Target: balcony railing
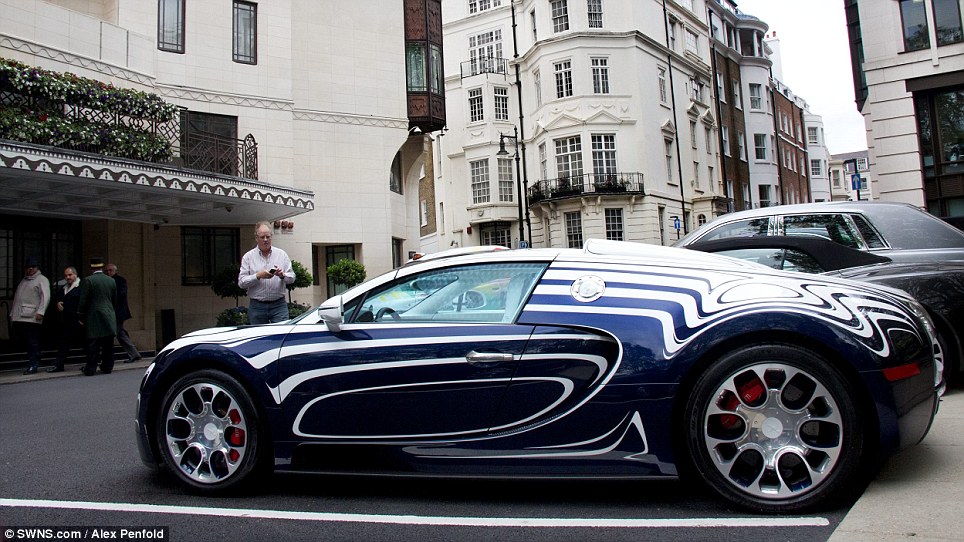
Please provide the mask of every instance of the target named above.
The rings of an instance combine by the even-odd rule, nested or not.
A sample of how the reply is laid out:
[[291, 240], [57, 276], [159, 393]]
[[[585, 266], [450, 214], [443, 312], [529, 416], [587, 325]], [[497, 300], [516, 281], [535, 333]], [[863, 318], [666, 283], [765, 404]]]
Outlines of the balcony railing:
[[33, 126], [45, 126], [44, 130], [9, 129], [7, 137], [19, 141], [84, 152], [159, 163], [170, 163], [187, 168], [256, 180], [258, 176], [257, 142], [251, 134], [240, 140], [189, 129], [186, 120], [187, 110], [182, 108], [179, 117], [167, 122], [160, 122], [147, 118], [133, 117], [111, 111], [92, 109], [10, 92], [0, 92], [0, 114], [9, 115], [5, 122], [20, 115], [32, 115]]
[[616, 195], [628, 193], [640, 195], [644, 194], [643, 173], [639, 172], [622, 172], [624, 173], [585, 174], [539, 181], [529, 188], [527, 196], [530, 204], [545, 200], [549, 200], [583, 196], [588, 195]]
[[461, 78], [487, 73], [507, 75], [507, 63], [506, 59], [499, 57], [481, 57], [466, 61], [461, 63]]

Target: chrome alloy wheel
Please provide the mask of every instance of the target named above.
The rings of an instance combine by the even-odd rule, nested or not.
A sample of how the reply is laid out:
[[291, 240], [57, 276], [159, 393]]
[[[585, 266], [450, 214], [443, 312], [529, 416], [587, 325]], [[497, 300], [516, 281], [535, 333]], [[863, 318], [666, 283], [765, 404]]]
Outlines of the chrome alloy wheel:
[[191, 384], [180, 390], [171, 402], [165, 418], [164, 436], [171, 458], [184, 475], [197, 483], [212, 484], [230, 477], [239, 468], [248, 448], [248, 433], [247, 422], [242, 415], [243, 410], [231, 393], [216, 384], [202, 382]]
[[716, 398], [707, 407], [703, 421], [705, 445], [713, 465], [729, 483], [750, 496], [768, 500], [798, 496], [818, 486], [834, 469], [841, 457], [844, 435], [844, 423], [838, 403], [826, 387], [806, 371], [787, 364], [771, 363], [752, 365], [736, 372], [721, 383], [712, 396]]

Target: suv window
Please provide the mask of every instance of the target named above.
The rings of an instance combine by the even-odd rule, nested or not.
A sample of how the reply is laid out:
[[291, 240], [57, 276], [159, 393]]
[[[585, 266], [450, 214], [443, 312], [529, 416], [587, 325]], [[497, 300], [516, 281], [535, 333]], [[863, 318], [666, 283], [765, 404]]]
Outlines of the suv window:
[[803, 215], [788, 215], [783, 217], [784, 236], [811, 236], [824, 238], [851, 248], [862, 249], [862, 242], [858, 233], [846, 216], [839, 214], [807, 214]]
[[886, 248], [886, 244], [880, 236], [877, 231], [869, 222], [865, 217], [856, 214], [851, 216], [852, 219], [863, 238], [866, 244], [869, 249]]
[[736, 221], [718, 227], [699, 239], [699, 241], [706, 241], [736, 237], [745, 237], [764, 236], [768, 235], [769, 223], [769, 217], [751, 219]]

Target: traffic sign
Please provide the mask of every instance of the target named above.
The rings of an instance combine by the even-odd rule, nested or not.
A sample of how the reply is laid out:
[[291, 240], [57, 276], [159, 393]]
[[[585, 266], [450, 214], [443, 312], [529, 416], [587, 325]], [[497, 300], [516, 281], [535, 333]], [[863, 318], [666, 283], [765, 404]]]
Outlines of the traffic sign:
[[678, 216], [674, 216], [674, 220], [673, 225], [676, 230], [680, 230], [681, 228], [681, 224], [680, 219]]
[[862, 183], [861, 177], [859, 173], [855, 174], [851, 175], [852, 186], [852, 190], [859, 190], [861, 186], [861, 181]]

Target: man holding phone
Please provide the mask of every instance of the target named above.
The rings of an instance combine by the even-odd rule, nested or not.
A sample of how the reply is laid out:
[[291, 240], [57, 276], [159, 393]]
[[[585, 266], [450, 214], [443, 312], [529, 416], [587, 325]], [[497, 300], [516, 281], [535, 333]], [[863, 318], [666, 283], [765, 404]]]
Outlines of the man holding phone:
[[272, 228], [268, 222], [259, 222], [255, 229], [257, 246], [245, 254], [242, 258], [238, 281], [239, 287], [245, 289], [250, 300], [248, 314], [249, 324], [264, 324], [284, 321], [289, 319], [286, 297], [286, 285], [294, 282], [296, 277], [292, 269], [290, 258], [282, 249], [272, 246]]

